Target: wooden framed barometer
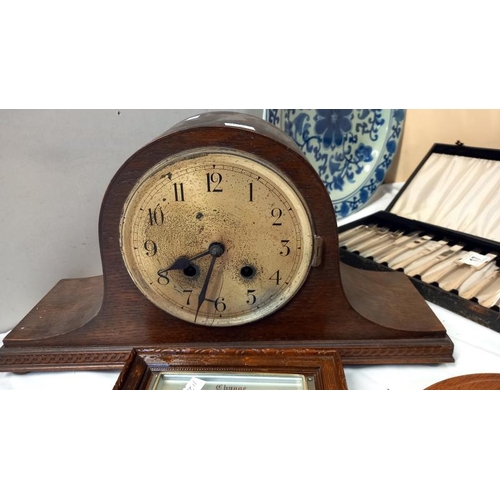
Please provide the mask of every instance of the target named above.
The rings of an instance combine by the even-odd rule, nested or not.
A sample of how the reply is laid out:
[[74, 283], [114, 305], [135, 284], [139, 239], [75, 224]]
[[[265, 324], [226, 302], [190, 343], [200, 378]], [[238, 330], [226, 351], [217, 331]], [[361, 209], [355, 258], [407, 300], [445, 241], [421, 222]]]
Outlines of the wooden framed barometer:
[[117, 172], [106, 192], [100, 212], [99, 231], [103, 276], [60, 281], [4, 340], [0, 355], [0, 370], [18, 372], [41, 370], [120, 369], [133, 348], [166, 349], [170, 352], [206, 354], [253, 349], [283, 352], [288, 356], [339, 353], [344, 364], [436, 363], [453, 361], [453, 345], [444, 328], [407, 278], [402, 274], [364, 271], [340, 264], [335, 214], [330, 198], [319, 176], [290, 138], [270, 124], [253, 116], [226, 112], [200, 114], [182, 122], [139, 150]]

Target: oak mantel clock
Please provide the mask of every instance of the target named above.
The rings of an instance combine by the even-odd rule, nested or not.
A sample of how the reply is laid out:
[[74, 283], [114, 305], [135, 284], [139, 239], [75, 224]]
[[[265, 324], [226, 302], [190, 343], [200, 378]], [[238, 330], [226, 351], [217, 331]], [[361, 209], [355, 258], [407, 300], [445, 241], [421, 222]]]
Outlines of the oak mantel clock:
[[280, 349], [288, 355], [340, 352], [343, 364], [436, 363], [453, 361], [453, 345], [444, 328], [404, 274], [369, 272], [340, 264], [335, 215], [330, 198], [318, 175], [289, 137], [273, 126], [253, 116], [226, 112], [212, 112], [188, 118], [138, 151], [120, 168], [107, 189], [100, 212], [99, 231], [103, 276], [60, 281], [7, 337], [0, 352], [0, 370], [17, 372], [41, 370], [121, 369], [132, 348], [167, 348], [184, 352], [206, 353], [239, 349]]

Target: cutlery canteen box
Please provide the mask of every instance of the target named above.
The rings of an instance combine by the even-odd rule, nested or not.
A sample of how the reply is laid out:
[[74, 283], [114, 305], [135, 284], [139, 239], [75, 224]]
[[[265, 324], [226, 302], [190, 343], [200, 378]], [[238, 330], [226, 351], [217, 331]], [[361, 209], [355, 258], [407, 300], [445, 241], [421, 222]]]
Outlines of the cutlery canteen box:
[[369, 270], [404, 272], [425, 299], [500, 333], [500, 150], [465, 146], [458, 141], [456, 145], [434, 144], [430, 150], [386, 209], [339, 227], [340, 260], [348, 265]]

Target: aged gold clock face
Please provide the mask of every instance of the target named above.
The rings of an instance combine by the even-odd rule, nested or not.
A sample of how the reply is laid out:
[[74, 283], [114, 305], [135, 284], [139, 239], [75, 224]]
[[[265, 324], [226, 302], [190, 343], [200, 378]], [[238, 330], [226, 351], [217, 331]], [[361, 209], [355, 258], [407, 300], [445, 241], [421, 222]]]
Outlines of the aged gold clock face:
[[126, 201], [120, 223], [120, 245], [126, 268], [136, 285], [151, 302], [168, 313], [189, 322], [209, 326], [231, 326], [247, 323], [265, 317], [285, 305], [296, 293], [307, 278], [313, 257], [315, 240], [311, 219], [305, 202], [287, 178], [279, 170], [258, 157], [236, 150], [216, 148], [202, 148], [169, 157], [153, 167], [139, 180]]

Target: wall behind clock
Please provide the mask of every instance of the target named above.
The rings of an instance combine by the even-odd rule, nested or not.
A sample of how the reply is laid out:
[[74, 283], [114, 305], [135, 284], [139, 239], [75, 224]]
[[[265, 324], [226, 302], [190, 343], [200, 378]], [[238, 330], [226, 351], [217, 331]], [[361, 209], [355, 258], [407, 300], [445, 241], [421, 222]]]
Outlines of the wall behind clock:
[[[205, 110], [0, 110], [0, 334], [14, 327], [60, 279], [85, 277], [102, 274], [98, 241], [98, 219], [101, 202], [109, 182], [119, 167], [138, 149], [181, 120]], [[262, 116], [262, 110], [236, 110], [258, 116]]]

